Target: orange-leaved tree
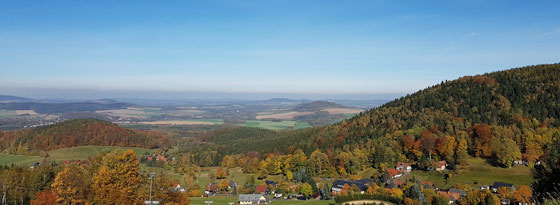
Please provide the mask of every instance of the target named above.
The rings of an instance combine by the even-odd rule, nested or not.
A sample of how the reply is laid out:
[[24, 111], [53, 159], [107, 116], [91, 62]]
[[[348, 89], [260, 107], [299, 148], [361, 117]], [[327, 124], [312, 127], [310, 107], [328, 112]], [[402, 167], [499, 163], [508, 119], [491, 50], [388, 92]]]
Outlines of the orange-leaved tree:
[[30, 204], [33, 205], [56, 205], [57, 203], [58, 198], [54, 192], [50, 189], [46, 189], [46, 190], [39, 192], [38, 191], [35, 195], [35, 199], [30, 201]]

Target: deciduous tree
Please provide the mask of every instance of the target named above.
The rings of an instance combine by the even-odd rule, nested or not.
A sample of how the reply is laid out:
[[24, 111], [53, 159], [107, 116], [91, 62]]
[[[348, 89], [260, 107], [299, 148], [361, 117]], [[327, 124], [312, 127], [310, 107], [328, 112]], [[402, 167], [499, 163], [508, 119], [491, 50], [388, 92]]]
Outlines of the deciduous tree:
[[86, 202], [89, 190], [89, 186], [91, 183], [88, 176], [85, 175], [83, 168], [76, 166], [69, 166], [65, 168], [65, 169], [58, 173], [52, 185], [51, 185], [58, 198], [57, 202], [63, 204], [81, 204]]
[[94, 198], [95, 202], [103, 204], [117, 203], [120, 204], [127, 204], [134, 203], [137, 199], [136, 191], [137, 191], [140, 179], [139, 176], [139, 163], [135, 153], [132, 150], [122, 151], [117, 150], [107, 155], [103, 158], [103, 165], [93, 177], [94, 182], [93, 184]]

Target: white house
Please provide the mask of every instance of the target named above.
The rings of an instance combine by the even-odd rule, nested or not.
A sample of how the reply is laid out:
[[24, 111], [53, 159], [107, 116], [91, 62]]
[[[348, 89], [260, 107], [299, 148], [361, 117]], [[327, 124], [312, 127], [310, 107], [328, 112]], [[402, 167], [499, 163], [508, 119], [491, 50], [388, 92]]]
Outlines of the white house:
[[239, 204], [242, 205], [248, 205], [263, 204], [267, 204], [268, 202], [267, 198], [264, 195], [260, 194], [240, 194], [239, 197]]

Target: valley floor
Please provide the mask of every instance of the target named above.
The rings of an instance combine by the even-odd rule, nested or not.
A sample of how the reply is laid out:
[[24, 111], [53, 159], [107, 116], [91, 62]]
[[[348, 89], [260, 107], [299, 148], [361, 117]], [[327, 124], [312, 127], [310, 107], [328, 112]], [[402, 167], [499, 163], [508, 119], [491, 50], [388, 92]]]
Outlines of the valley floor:
[[[236, 203], [239, 197], [235, 196], [228, 197], [222, 196], [217, 196], [215, 197], [209, 197], [211, 198], [206, 197], [202, 198], [203, 197], [190, 197], [191, 203], [189, 204], [194, 205], [206, 205], [205, 201], [213, 201], [212, 205], [213, 204], [226, 204], [226, 205], [231, 202]], [[334, 203], [334, 201], [330, 200], [297, 200], [277, 199], [273, 199], [271, 203], [272, 204], [277, 204], [282, 205], [284, 204], [303, 205], [307, 204], [312, 205], [326, 205]]]

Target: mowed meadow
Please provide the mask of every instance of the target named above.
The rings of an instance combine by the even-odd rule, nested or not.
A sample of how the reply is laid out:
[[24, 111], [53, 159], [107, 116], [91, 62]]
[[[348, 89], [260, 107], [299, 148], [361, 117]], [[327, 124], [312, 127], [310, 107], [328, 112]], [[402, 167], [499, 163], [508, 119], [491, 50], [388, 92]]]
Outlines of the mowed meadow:
[[[55, 161], [58, 163], [62, 163], [67, 160], [82, 160], [87, 159], [90, 157], [95, 156], [103, 152], [110, 152], [116, 150], [123, 150], [132, 149], [138, 156], [143, 155], [146, 153], [152, 153], [156, 151], [156, 149], [151, 149], [131, 147], [102, 146], [79, 146], [77, 147], [63, 148], [50, 151], [47, 152], [50, 159]], [[37, 162], [41, 162], [44, 158], [39, 156], [23, 155], [14, 155], [0, 154], [0, 165], [15, 165], [30, 166]]]
[[458, 167], [458, 169], [454, 171], [452, 176], [446, 184], [445, 173], [434, 171], [424, 171], [416, 170], [407, 176], [404, 177], [405, 179], [415, 177], [422, 180], [434, 182], [437, 187], [444, 188], [450, 188], [459, 184], [463, 185], [466, 184], [476, 189], [482, 186], [491, 185], [495, 182], [503, 182], [513, 184], [518, 187], [521, 185], [525, 185], [529, 186], [533, 181], [531, 172], [531, 168], [524, 165], [515, 165], [510, 168], [506, 168], [493, 166], [484, 159], [480, 158], [468, 157], [466, 165]]

